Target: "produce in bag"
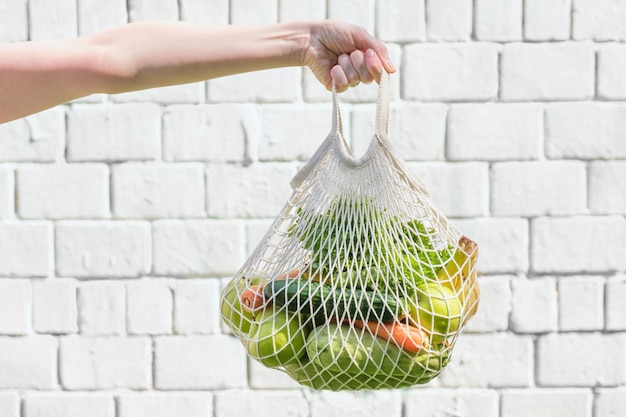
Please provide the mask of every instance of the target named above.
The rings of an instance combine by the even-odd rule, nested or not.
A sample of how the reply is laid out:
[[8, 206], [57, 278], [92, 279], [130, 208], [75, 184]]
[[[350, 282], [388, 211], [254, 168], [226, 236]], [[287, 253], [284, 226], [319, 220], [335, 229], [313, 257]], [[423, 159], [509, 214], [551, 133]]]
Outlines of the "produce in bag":
[[315, 154], [292, 180], [292, 195], [256, 249], [222, 293], [221, 310], [224, 321], [245, 346], [249, 355], [266, 366], [284, 371], [304, 386], [322, 390], [351, 390], [403, 388], [425, 383], [438, 376], [450, 361], [457, 337], [478, 307], [479, 291], [476, 276], [477, 245], [457, 229], [433, 206], [423, 185], [394, 153], [388, 138], [388, 74], [383, 74], [379, 89], [375, 134], [365, 155], [358, 159], [353, 156], [343, 136], [337, 95], [334, 91], [334, 117], [332, 131]]

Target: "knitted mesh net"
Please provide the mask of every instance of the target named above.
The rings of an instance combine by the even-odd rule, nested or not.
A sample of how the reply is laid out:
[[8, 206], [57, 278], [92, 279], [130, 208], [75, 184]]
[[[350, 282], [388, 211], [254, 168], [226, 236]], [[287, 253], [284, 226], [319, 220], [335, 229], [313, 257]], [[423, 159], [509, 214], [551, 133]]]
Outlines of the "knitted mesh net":
[[476, 276], [477, 245], [453, 226], [432, 204], [423, 185], [393, 152], [388, 139], [388, 77], [384, 75], [380, 84], [375, 135], [365, 155], [358, 159], [353, 157], [343, 137], [338, 102], [335, 93], [333, 129], [316, 153], [292, 181], [293, 193], [253, 253], [222, 293], [221, 306], [224, 321], [245, 346], [249, 355], [266, 366], [283, 370], [301, 384], [315, 389], [348, 390], [401, 388], [428, 382], [437, 376], [449, 362], [457, 337], [478, 306], [479, 292]]

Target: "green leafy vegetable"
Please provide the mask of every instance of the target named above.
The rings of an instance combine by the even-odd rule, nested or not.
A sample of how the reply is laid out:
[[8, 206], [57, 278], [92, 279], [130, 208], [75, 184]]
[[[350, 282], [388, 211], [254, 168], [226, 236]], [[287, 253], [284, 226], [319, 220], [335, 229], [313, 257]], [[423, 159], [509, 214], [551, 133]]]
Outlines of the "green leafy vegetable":
[[304, 248], [310, 250], [310, 260], [312, 269], [323, 276], [329, 276], [343, 287], [377, 289], [383, 292], [395, 291], [399, 288], [408, 296], [412, 295], [415, 289], [426, 281], [435, 279], [437, 270], [452, 256], [453, 248], [449, 245], [443, 248], [436, 248], [433, 241], [435, 231], [427, 227], [418, 220], [404, 222], [389, 214], [386, 210], [377, 208], [369, 199], [360, 198], [354, 199], [340, 199], [324, 213], [311, 215], [303, 210], [297, 211], [296, 220], [290, 229], [290, 233], [297, 236], [302, 242]]

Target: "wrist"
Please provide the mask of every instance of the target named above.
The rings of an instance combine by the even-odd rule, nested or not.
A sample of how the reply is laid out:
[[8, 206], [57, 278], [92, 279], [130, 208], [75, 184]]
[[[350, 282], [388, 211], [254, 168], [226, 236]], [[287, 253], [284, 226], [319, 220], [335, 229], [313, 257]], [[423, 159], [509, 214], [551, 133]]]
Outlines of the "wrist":
[[292, 66], [302, 66], [306, 65], [306, 60], [307, 52], [311, 43], [312, 32], [315, 23], [311, 21], [295, 21], [283, 23], [285, 31], [285, 38], [289, 44], [287, 53], [289, 64]]

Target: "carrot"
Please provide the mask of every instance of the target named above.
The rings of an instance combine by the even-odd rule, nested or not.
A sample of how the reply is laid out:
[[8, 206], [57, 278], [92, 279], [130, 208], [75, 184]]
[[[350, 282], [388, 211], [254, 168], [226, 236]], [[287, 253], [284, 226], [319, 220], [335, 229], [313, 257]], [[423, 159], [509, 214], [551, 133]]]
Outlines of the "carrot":
[[265, 303], [264, 299], [263, 294], [262, 286], [258, 285], [254, 285], [249, 287], [244, 290], [241, 296], [241, 303], [242, 307], [249, 312], [253, 312], [263, 307]]
[[417, 327], [404, 323], [399, 322], [385, 323], [381, 323], [374, 321], [365, 322], [360, 320], [356, 320], [348, 322], [358, 328], [367, 327], [374, 335], [393, 342], [399, 347], [411, 353], [418, 353], [424, 346], [427, 336], [423, 330]]
[[277, 277], [276, 280], [282, 280], [290, 278], [294, 278], [300, 276], [301, 274], [302, 273], [298, 270], [293, 270], [291, 271], [290, 271]]

